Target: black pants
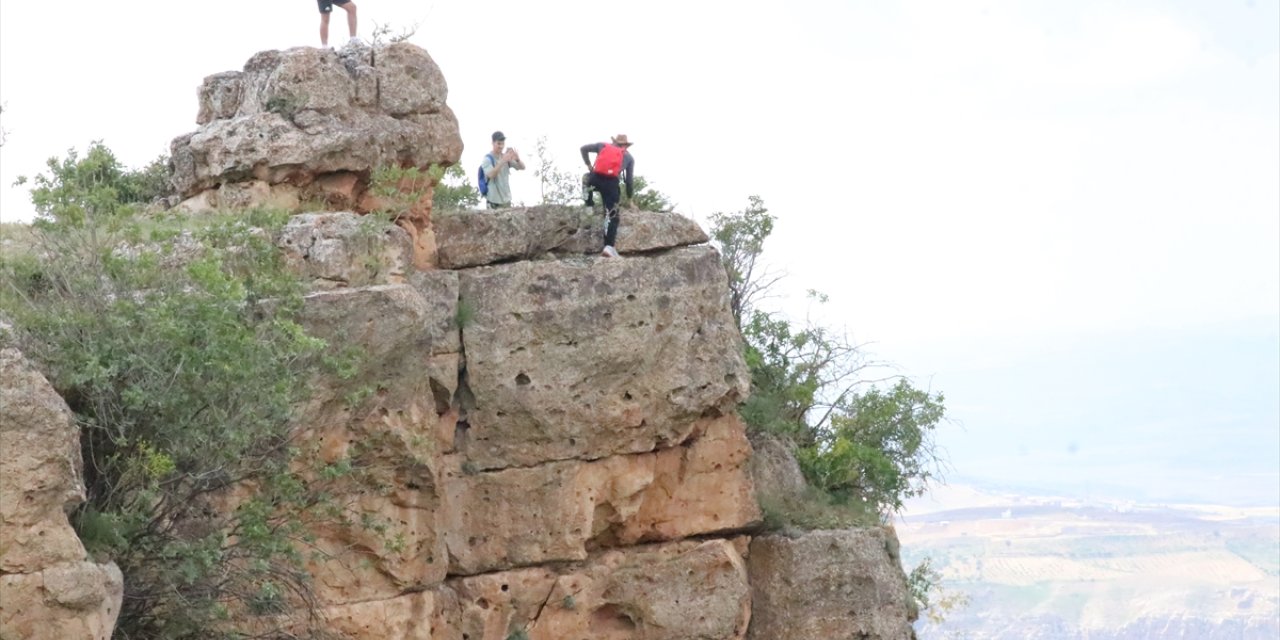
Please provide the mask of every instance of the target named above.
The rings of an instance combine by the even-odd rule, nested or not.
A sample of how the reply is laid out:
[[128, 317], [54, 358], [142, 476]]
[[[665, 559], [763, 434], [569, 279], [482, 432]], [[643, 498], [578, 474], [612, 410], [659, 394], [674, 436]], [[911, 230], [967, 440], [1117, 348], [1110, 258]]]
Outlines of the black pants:
[[619, 220], [620, 182], [618, 177], [608, 177], [593, 172], [588, 179], [588, 185], [599, 191], [602, 198], [607, 221], [604, 239], [605, 246], [614, 246], [616, 239]]

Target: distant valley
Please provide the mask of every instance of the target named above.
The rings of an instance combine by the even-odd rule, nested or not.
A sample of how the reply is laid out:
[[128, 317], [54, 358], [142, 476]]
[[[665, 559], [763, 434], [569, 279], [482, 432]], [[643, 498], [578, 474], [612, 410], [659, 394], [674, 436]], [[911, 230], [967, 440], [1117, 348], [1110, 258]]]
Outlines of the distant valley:
[[922, 640], [959, 639], [1025, 639], [1152, 640], [1194, 638], [1280, 639], [1280, 507], [1251, 508], [1210, 505], [1154, 505], [1004, 494], [962, 486], [940, 487], [928, 498], [915, 501], [896, 524], [907, 570], [927, 556], [941, 573], [943, 590], [967, 596], [967, 604], [948, 613], [940, 625], [922, 619], [916, 626]]

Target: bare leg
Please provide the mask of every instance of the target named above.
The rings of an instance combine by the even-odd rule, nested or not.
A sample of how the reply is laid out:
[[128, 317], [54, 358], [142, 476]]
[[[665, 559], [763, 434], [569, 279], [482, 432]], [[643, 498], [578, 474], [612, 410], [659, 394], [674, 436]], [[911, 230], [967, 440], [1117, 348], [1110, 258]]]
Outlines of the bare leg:
[[349, 30], [349, 35], [351, 38], [355, 38], [357, 34], [357, 6], [355, 2], [349, 2], [343, 5], [339, 5], [347, 12], [347, 19]]
[[321, 13], [320, 32], [320, 36], [322, 47], [327, 46], [328, 42], [329, 21], [330, 15], [327, 13]]

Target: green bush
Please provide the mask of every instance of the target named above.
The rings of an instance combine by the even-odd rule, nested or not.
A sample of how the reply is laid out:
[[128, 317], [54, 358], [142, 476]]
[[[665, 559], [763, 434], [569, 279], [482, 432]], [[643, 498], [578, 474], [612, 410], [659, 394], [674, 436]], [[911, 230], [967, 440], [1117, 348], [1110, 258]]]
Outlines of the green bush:
[[833, 418], [830, 429], [819, 432], [815, 445], [799, 449], [798, 459], [808, 479], [835, 496], [865, 501], [882, 511], [901, 510], [904, 499], [922, 495], [934, 472], [936, 456], [933, 451], [931, 433], [944, 414], [943, 396], [914, 388], [908, 381], [900, 379], [890, 390], [882, 391], [874, 387], [858, 395], [841, 407]]
[[32, 198], [40, 217], [33, 226], [31, 251], [0, 261], [0, 302], [16, 329], [9, 338], [39, 365], [70, 406], [80, 427], [87, 501], [72, 519], [91, 554], [115, 560], [124, 574], [125, 598], [118, 622], [117, 638], [235, 638], [221, 631], [230, 615], [307, 610], [311, 585], [302, 565], [314, 521], [343, 521], [347, 516], [331, 505], [326, 482], [349, 471], [323, 476], [303, 465], [289, 433], [289, 423], [324, 360], [325, 343], [307, 335], [297, 321], [304, 290], [286, 270], [271, 237], [287, 217], [268, 211], [247, 212], [238, 218], [203, 218], [199, 226], [178, 218], [141, 219], [131, 204], [129, 175], [105, 148], [95, 143], [82, 159], [73, 153], [33, 180]]
[[433, 193], [433, 212], [446, 212], [466, 209], [479, 205], [481, 198], [478, 189], [469, 181], [473, 178], [468, 175], [461, 165], [455, 164], [445, 168], [434, 165], [429, 173], [436, 182]]
[[[750, 428], [783, 436], [791, 444], [808, 482], [818, 493], [805, 505], [790, 505], [778, 510], [793, 513], [791, 521], [820, 522], [832, 519], [811, 515], [834, 506], [883, 514], [901, 508], [905, 499], [922, 494], [940, 462], [933, 444], [933, 431], [945, 414], [942, 395], [917, 390], [906, 380], [890, 375], [897, 383], [887, 391], [880, 391], [865, 374], [880, 364], [868, 361], [858, 346], [822, 326], [795, 322], [781, 315], [758, 310], [754, 304], [779, 280], [764, 269], [760, 258], [775, 221], [760, 198], [752, 196], [745, 210], [712, 215], [712, 232], [728, 276], [731, 309], [745, 340], [745, 361], [751, 373], [752, 393], [739, 411]], [[827, 298], [810, 290], [810, 298], [820, 303]]]

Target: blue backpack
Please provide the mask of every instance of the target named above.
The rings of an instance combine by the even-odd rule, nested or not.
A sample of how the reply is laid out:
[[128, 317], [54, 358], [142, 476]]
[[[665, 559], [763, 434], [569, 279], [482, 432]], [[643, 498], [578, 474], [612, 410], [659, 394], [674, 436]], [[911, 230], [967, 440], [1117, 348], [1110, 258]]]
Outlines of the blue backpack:
[[[489, 182], [486, 176], [486, 171], [483, 162], [478, 171], [478, 183], [479, 193], [483, 196], [487, 196], [489, 186]], [[491, 160], [496, 167], [496, 159], [490, 154], [486, 154], [485, 158]]]

